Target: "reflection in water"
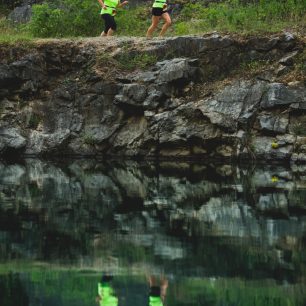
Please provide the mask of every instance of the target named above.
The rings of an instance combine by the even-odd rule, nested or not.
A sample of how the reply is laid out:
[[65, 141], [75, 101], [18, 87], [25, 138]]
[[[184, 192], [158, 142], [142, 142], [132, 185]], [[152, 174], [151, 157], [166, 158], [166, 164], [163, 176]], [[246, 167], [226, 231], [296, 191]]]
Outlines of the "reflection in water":
[[[91, 305], [146, 306], [150, 303], [172, 305], [306, 305], [304, 295], [306, 275], [306, 187], [305, 166], [287, 168], [283, 166], [267, 165], [251, 168], [232, 165], [214, 165], [163, 162], [159, 164], [130, 162], [124, 163], [75, 160], [59, 164], [43, 162], [38, 160], [27, 160], [20, 164], [10, 164], [0, 163], [0, 305], [53, 305], [62, 306]], [[114, 276], [111, 282], [101, 281], [101, 274]]]
[[115, 293], [112, 284], [113, 275], [103, 275], [100, 282], [98, 284], [98, 295], [96, 300], [99, 304], [101, 306], [118, 306], [118, 299]]

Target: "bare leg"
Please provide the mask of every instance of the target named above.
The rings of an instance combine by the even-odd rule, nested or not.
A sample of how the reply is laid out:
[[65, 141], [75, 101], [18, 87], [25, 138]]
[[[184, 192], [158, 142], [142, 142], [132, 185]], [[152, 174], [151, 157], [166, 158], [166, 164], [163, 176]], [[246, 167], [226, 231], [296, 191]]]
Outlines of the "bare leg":
[[164, 301], [166, 296], [168, 285], [168, 280], [164, 278], [161, 281], [161, 296], [163, 303]]
[[107, 34], [103, 31], [100, 36], [103, 37], [105, 37]]
[[113, 35], [115, 31], [114, 30], [110, 28], [107, 33], [107, 36], [112, 36]]
[[162, 18], [163, 18], [165, 22], [163, 26], [159, 35], [161, 37], [165, 34], [166, 30], [170, 27], [171, 23], [172, 23], [171, 18], [169, 14], [170, 13], [164, 13], [163, 15], [162, 13]]
[[152, 35], [154, 31], [158, 25], [159, 21], [161, 17], [159, 16], [152, 16], [152, 23], [148, 30], [147, 29], [146, 37], [150, 39], [151, 37], [152, 39]]

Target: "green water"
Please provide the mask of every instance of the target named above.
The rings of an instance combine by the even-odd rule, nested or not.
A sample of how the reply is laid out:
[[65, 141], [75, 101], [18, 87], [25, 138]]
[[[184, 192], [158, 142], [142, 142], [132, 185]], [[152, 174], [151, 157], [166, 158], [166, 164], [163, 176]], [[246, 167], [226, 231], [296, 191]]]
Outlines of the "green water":
[[107, 284], [118, 301], [118, 306], [149, 306], [149, 295], [156, 291], [163, 296], [164, 305], [170, 306], [205, 305], [227, 306], [232, 305], [306, 305], [306, 166], [264, 165], [233, 165], [163, 162], [159, 163], [107, 162], [84, 160], [43, 162], [39, 160], [25, 160], [14, 163], [0, 162], [0, 306], [14, 305], [49, 306], [107, 305], [107, 298], [97, 303], [98, 285], [103, 276], [112, 276]]

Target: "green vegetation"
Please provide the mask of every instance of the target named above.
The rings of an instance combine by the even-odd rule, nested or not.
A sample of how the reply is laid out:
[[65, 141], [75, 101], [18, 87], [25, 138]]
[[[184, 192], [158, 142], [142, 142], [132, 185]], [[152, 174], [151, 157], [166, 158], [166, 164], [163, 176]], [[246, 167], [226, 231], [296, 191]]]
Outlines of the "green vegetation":
[[298, 136], [306, 136], [306, 129], [305, 122], [295, 122], [297, 123], [293, 124], [291, 129], [293, 134], [294, 134]]
[[304, 290], [303, 285], [299, 286], [277, 286], [274, 280], [268, 281], [244, 281], [237, 279], [209, 279], [191, 278], [181, 282], [175, 289], [181, 293], [177, 299], [174, 294], [170, 294], [168, 304], [177, 306], [186, 305], [191, 305], [190, 301], [193, 301], [192, 305], [221, 305], [262, 306], [267, 305], [274, 306], [303, 305], [304, 299], [302, 291]]
[[285, 28], [292, 27], [296, 27], [299, 25], [305, 26], [306, 10], [306, 2], [302, 0], [279, 1], [275, 0], [261, 0], [242, 4], [242, 1], [236, 0], [232, 0], [219, 3], [211, 3], [209, 6], [205, 7], [200, 4], [186, 4], [181, 12], [181, 21], [178, 21], [174, 32], [179, 35], [203, 32], [213, 30], [249, 33], [256, 32], [272, 32], [279, 31]]
[[123, 53], [121, 53], [117, 60], [121, 67], [122, 68], [124, 68], [128, 70], [132, 70], [136, 68], [145, 68], [154, 64], [157, 62], [157, 58], [155, 55], [151, 55], [146, 53], [135, 54]]
[[306, 50], [305, 48], [301, 54], [299, 54], [297, 61], [297, 69], [302, 73], [306, 74]]
[[68, 0], [60, 1], [56, 0], [51, 2], [51, 1], [38, 5], [33, 5], [33, 16], [31, 21], [29, 24], [29, 32], [38, 37], [55, 37], [82, 36], [96, 36], [99, 32], [97, 28], [98, 21], [93, 17], [96, 16], [99, 8], [98, 2], [88, 0], [84, 1], [80, 0]]
[[41, 121], [41, 119], [39, 115], [35, 113], [33, 113], [33, 115], [32, 113], [28, 123], [28, 127], [31, 129], [36, 129]]
[[[235, 0], [228, 0], [220, 2], [215, 2], [205, 5], [198, 3], [188, 3], [183, 6], [181, 11], [175, 10], [172, 16], [173, 20], [173, 27], [168, 31], [168, 35], [179, 35], [203, 33], [214, 30], [241, 33], [274, 32], [286, 29], [293, 29], [304, 32], [306, 28], [305, 24], [306, 16], [306, 0], [290, 0], [286, 1], [270, 0], [247, 1]], [[0, 41], [27, 39], [34, 37], [71, 37], [98, 36], [103, 28], [103, 22], [99, 16], [100, 7], [97, 1], [87, 0], [51, 0], [42, 4], [33, 6], [33, 17], [29, 24], [17, 27], [7, 22], [4, 18], [0, 19]], [[144, 36], [147, 28], [150, 23], [150, 6], [142, 5], [135, 8], [129, 8], [119, 9], [116, 18], [118, 26], [117, 36]], [[6, 11], [2, 8], [2, 12]]]
[[[264, 280], [252, 281], [235, 278], [207, 278], [183, 277], [170, 282], [166, 297], [167, 305], [171, 306], [202, 305], [213, 305], [218, 306], [222, 305], [265, 306], [267, 305], [272, 306], [304, 305], [305, 300], [304, 296], [305, 284], [288, 284], [284, 285], [278, 284], [273, 280]], [[34, 300], [60, 300], [59, 305], [93, 305], [97, 292], [97, 284], [101, 276], [101, 271], [85, 273], [76, 269], [66, 270], [50, 266], [40, 267], [33, 265], [31, 269], [22, 270], [18, 268], [17, 272], [11, 264], [11, 270], [4, 273], [0, 274], [0, 288], [1, 294], [0, 299], [1, 305], [11, 306], [16, 305], [28, 305], [27, 301], [30, 296]], [[148, 284], [145, 275], [133, 275], [129, 274], [116, 275], [112, 284], [115, 292], [122, 298], [132, 296], [127, 293], [131, 290], [135, 294], [136, 287], [139, 295], [147, 296]], [[32, 291], [27, 289], [32, 287]], [[139, 305], [135, 301], [135, 305]]]
[[93, 146], [93, 145], [97, 144], [97, 142], [95, 138], [93, 136], [89, 135], [84, 135], [83, 138], [83, 140], [85, 144]]
[[25, 26], [14, 26], [3, 17], [2, 18], [0, 13], [0, 43], [13, 43], [17, 41], [22, 42], [26, 44], [30, 42], [33, 38], [33, 36]]
[[98, 54], [97, 58], [97, 62], [98, 66], [100, 64], [104, 66], [113, 66], [126, 70], [142, 69], [155, 64], [157, 62], [157, 58], [155, 55], [151, 55], [147, 53], [138, 53], [132, 52], [126, 47], [126, 52], [122, 53], [117, 57], [115, 58], [110, 55], [111, 54], [106, 53], [102, 53]]

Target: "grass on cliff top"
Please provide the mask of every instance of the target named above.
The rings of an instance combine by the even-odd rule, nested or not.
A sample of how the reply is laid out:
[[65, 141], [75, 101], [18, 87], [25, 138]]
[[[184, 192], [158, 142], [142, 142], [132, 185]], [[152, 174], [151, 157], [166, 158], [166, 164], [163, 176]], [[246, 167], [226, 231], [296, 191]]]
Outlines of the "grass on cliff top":
[[277, 32], [286, 29], [291, 29], [305, 33], [306, 27], [306, 1], [302, 0], [291, 0], [287, 1], [271, 0], [260, 0], [255, 2], [247, 1], [244, 5], [238, 0], [232, 0], [219, 3], [211, 3], [207, 7], [197, 3], [185, 5], [181, 12], [180, 16], [175, 27], [175, 32], [177, 35], [188, 34], [196, 34], [201, 32], [214, 30], [238, 33], [260, 33]]
[[[198, 3], [188, 3], [183, 6], [174, 6], [172, 13], [173, 25], [166, 34], [170, 36], [205, 33], [215, 30], [227, 32], [246, 34], [277, 32], [284, 30], [292, 30], [303, 35], [306, 33], [306, 0], [262, 0], [254, 1], [226, 0], [228, 1], [215, 2], [205, 5]], [[87, 0], [55, 0], [33, 6], [33, 17], [29, 24], [17, 27], [7, 22], [4, 18], [0, 19], [0, 42], [6, 41], [11, 42], [22, 40], [30, 40], [35, 37], [42, 38], [47, 37], [51, 38], [70, 37], [88, 37], [99, 36], [104, 26], [99, 14], [100, 9], [97, 1]], [[151, 20], [150, 6], [141, 5], [135, 8], [119, 9], [116, 18], [118, 27], [117, 36], [144, 36]]]
[[6, 18], [0, 16], [0, 43], [11, 44], [18, 42], [22, 43], [26, 43], [32, 41], [34, 37], [33, 36], [28, 30], [25, 30], [22, 26], [16, 27], [18, 26], [14, 26], [7, 21]]

